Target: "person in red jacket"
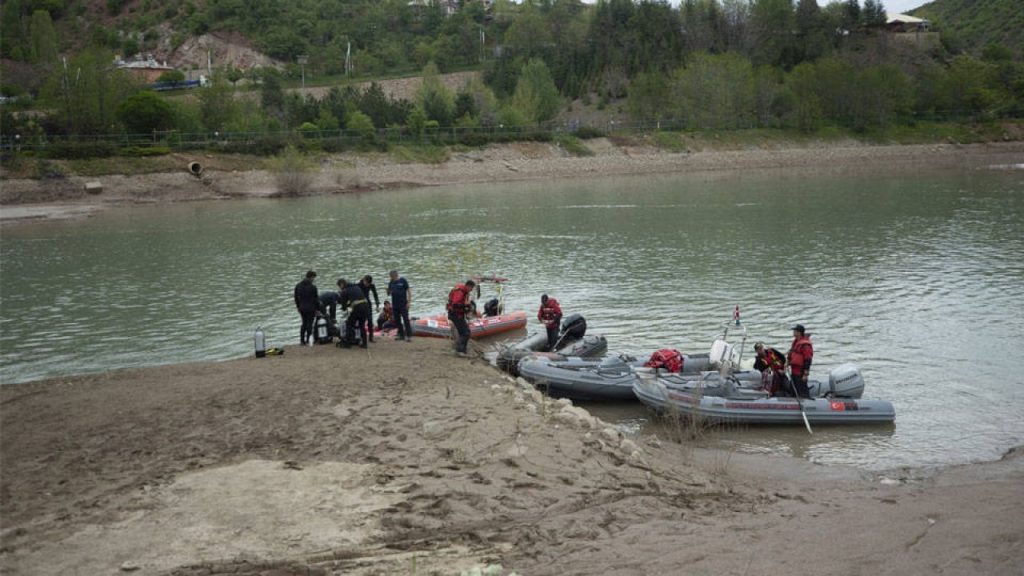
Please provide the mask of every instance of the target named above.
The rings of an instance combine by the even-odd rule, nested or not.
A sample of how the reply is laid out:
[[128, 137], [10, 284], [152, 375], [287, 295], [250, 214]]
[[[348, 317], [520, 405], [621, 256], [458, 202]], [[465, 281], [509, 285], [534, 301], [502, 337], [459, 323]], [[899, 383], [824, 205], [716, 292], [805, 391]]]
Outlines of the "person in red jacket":
[[472, 310], [472, 301], [471, 294], [476, 285], [473, 280], [468, 280], [463, 284], [458, 284], [450, 291], [447, 306], [447, 315], [451, 324], [457, 331], [458, 335], [455, 342], [456, 354], [460, 356], [466, 356], [468, 343], [470, 336], [470, 331], [466, 317], [466, 313]]
[[813, 356], [813, 348], [809, 334], [807, 334], [803, 325], [798, 324], [793, 327], [794, 339], [787, 356], [787, 362], [789, 366], [793, 385], [797, 396], [809, 398], [808, 378]]
[[546, 293], [541, 296], [541, 305], [538, 311], [537, 317], [545, 326], [547, 333], [547, 351], [553, 351], [557, 342], [560, 324], [562, 317], [562, 311], [557, 300], [548, 296]]

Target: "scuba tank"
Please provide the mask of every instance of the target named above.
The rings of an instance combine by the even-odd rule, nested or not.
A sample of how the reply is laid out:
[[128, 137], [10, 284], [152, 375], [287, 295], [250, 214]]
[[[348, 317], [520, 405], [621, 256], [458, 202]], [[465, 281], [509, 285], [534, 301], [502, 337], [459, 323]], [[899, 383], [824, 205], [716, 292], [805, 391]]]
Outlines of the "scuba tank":
[[254, 334], [255, 356], [259, 358], [266, 356], [266, 347], [265, 334], [262, 327], [258, 327]]
[[325, 317], [321, 315], [322, 316], [317, 317], [314, 327], [315, 338], [317, 342], [322, 344], [329, 343], [331, 339], [328, 328], [328, 323]]

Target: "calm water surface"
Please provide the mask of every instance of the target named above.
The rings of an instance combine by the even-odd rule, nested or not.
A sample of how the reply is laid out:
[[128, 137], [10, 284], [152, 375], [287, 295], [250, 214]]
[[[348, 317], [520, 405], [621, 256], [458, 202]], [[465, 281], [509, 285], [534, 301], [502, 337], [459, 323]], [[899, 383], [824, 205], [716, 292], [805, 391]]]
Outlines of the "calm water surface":
[[[895, 427], [819, 430], [811, 438], [799, 429], [726, 430], [713, 435], [713, 442], [741, 451], [797, 454], [818, 462], [851, 464], [866, 469], [937, 465], [994, 459], [1024, 440], [1024, 371], [1020, 366], [1024, 319], [1024, 170], [979, 168], [863, 176], [792, 171], [752, 175], [670, 176], [462, 186], [295, 200], [211, 202], [111, 210], [88, 220], [5, 226], [0, 248], [0, 383], [11, 384], [50, 376], [134, 366], [237, 357], [250, 352], [252, 330], [259, 324], [268, 330], [270, 345], [297, 343], [298, 324], [290, 290], [308, 267], [320, 271], [320, 287], [331, 287], [334, 278], [372, 273], [383, 286], [388, 268], [399, 268], [414, 288], [413, 315], [440, 312], [451, 283], [475, 272], [496, 272], [511, 278], [509, 304], [533, 312], [542, 291], [558, 297], [567, 313], [583, 312], [593, 331], [607, 335], [612, 350], [640, 354], [665, 346], [703, 352], [737, 303], [753, 337], [786, 350], [792, 323], [805, 323], [816, 345], [815, 372], [820, 376], [843, 361], [860, 365], [867, 383], [866, 397], [889, 398], [898, 409]], [[595, 408], [628, 429], [649, 427], [645, 411], [630, 405]]]

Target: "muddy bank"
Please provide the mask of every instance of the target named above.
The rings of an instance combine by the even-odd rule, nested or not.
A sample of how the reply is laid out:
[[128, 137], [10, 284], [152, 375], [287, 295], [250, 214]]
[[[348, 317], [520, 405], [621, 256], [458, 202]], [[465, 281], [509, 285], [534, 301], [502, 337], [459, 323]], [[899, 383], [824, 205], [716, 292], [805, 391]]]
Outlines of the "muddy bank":
[[9, 574], [306, 574], [455, 574], [474, 565], [499, 564], [520, 574], [1019, 574], [1024, 558], [1024, 460], [1014, 452], [1001, 461], [931, 473], [907, 470], [876, 475], [782, 458], [753, 457], [698, 450], [668, 438], [628, 438], [565, 402], [554, 402], [505, 378], [482, 361], [453, 358], [445, 341], [420, 338], [410, 343], [379, 339], [368, 351], [289, 347], [284, 356], [128, 370], [0, 387], [0, 571]]
[[[592, 156], [575, 156], [555, 143], [514, 143], [488, 146], [482, 149], [451, 153], [446, 161], [436, 164], [399, 162], [385, 155], [357, 154], [322, 155], [304, 187], [304, 194], [317, 195], [371, 191], [376, 189], [472, 183], [662, 173], [725, 173], [796, 168], [831, 172], [900, 171], [916, 168], [973, 168], [996, 164], [1012, 164], [1024, 161], [1024, 142], [966, 145], [942, 144], [918, 145], [865, 145], [853, 142], [793, 145], [737, 150], [698, 150], [674, 153], [648, 146], [632, 144], [617, 145], [605, 138], [584, 141]], [[237, 157], [231, 162], [214, 155], [176, 156], [180, 172], [41, 179], [5, 179], [0, 190], [0, 221], [8, 222], [27, 219], [76, 217], [92, 213], [97, 209], [121, 204], [268, 197], [280, 194], [277, 176], [265, 170], [239, 170]], [[188, 165], [197, 160], [204, 168], [201, 178], [189, 174]], [[86, 183], [98, 183], [103, 190], [96, 194], [86, 193]]]

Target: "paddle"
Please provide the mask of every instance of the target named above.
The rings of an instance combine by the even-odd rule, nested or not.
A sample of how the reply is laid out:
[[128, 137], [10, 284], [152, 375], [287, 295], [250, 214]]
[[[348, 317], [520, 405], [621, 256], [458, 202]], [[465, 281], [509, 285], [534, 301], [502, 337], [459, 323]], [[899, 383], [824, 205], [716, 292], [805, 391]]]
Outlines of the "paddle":
[[790, 371], [790, 377], [792, 384], [793, 389], [800, 411], [802, 417], [806, 428], [809, 434], [814, 435], [810, 425], [807, 417], [796, 385]]

